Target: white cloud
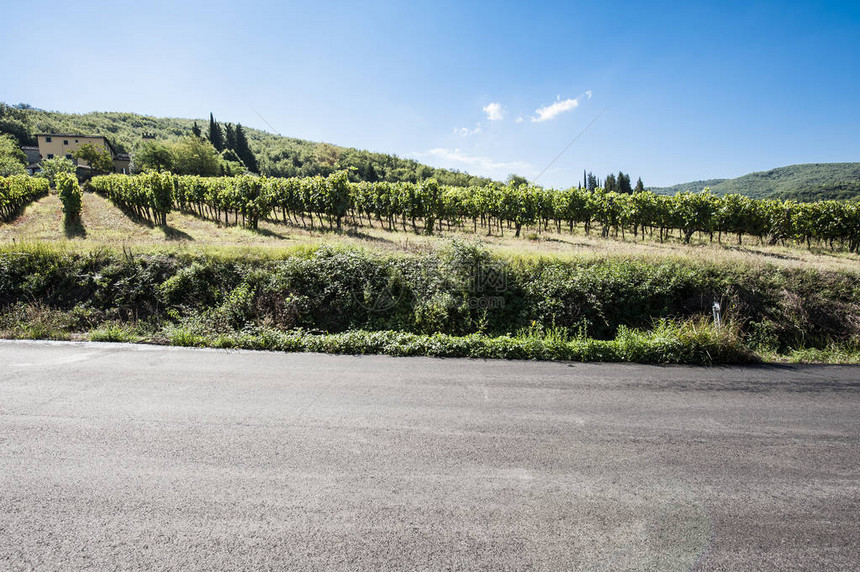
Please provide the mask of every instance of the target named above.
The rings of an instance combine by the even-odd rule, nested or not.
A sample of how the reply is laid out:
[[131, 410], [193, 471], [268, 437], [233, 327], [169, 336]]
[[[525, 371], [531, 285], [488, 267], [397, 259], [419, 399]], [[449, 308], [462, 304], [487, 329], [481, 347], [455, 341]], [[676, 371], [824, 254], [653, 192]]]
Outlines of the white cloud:
[[515, 121], [515, 123], [520, 123], [524, 122], [524, 118], [521, 116], [519, 116]]
[[482, 129], [481, 123], [477, 123], [473, 129], [470, 129], [466, 127], [454, 128], [453, 132], [454, 134], [462, 137], [466, 137], [474, 135], [481, 133]]
[[[534, 116], [530, 117], [532, 122], [540, 122], [550, 120], [562, 113], [575, 109], [580, 104], [577, 98], [571, 98], [563, 100], [559, 99], [555, 102], [547, 106], [541, 107], [536, 110], [537, 117]], [[585, 93], [590, 94], [590, 92]]]
[[491, 121], [495, 121], [504, 119], [505, 111], [500, 103], [495, 102], [491, 102], [486, 106], [482, 108], [487, 115], [487, 119]]
[[496, 161], [488, 157], [480, 156], [472, 156], [465, 154], [458, 149], [435, 148], [423, 153], [411, 153], [417, 158], [431, 158], [450, 168], [463, 168], [474, 174], [499, 178], [503, 178], [512, 172], [516, 172], [520, 174], [530, 174], [535, 171], [529, 163], [519, 161], [505, 162]]
[[585, 93], [588, 99], [590, 100], [592, 96], [592, 92], [591, 90], [587, 90]]

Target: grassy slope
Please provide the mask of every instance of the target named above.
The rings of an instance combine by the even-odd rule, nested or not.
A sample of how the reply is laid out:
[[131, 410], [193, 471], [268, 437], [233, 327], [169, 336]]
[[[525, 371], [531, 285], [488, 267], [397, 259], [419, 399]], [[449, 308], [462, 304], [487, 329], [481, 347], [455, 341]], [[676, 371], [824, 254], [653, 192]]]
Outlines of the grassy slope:
[[800, 164], [752, 173], [733, 179], [715, 179], [707, 181], [697, 181], [651, 190], [663, 194], [672, 194], [683, 191], [697, 192], [708, 186], [713, 193], [720, 195], [734, 193], [757, 198], [769, 197], [794, 198], [807, 200], [822, 199], [849, 199], [860, 196], [860, 163], [826, 163], [822, 164]]

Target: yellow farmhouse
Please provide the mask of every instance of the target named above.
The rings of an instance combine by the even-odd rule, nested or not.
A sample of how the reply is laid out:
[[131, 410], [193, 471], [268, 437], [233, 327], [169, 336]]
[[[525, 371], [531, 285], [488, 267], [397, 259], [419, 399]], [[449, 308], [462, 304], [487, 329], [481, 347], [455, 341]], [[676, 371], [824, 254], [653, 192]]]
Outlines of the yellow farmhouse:
[[104, 136], [93, 136], [70, 134], [36, 134], [40, 159], [51, 159], [57, 157], [65, 157], [75, 162], [79, 167], [90, 168], [86, 161], [75, 159], [73, 153], [82, 145], [86, 143], [106, 149], [110, 154], [113, 161], [113, 173], [129, 173], [130, 157], [126, 154], [120, 154], [116, 152]]

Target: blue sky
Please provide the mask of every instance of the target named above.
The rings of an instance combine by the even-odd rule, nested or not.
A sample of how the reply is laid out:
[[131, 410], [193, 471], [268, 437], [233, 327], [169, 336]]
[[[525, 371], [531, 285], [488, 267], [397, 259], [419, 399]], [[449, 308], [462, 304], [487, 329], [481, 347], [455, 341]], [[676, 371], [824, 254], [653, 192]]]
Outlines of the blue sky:
[[[0, 100], [69, 112], [128, 111], [160, 116], [205, 117], [212, 110], [218, 119], [272, 131], [260, 116], [284, 135], [411, 157], [430, 164], [500, 178], [514, 171], [545, 184], [560, 187], [579, 181], [585, 168], [601, 176], [620, 169], [656, 187], [703, 178], [731, 177], [794, 163], [860, 161], [860, 2], [473, 2], [438, 0], [430, 2], [118, 2], [42, 2], [32, 7], [4, 1], [0, 51]], [[593, 120], [593, 125], [547, 170], [549, 163]]]

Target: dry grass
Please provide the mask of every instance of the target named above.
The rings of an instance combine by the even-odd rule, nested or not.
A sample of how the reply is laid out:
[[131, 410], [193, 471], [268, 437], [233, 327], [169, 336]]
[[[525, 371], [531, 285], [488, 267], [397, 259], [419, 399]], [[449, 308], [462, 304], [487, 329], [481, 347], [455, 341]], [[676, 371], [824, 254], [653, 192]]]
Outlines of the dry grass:
[[186, 252], [213, 251], [228, 253], [256, 252], [275, 256], [324, 244], [356, 247], [393, 252], [421, 252], [435, 249], [445, 238], [456, 237], [479, 241], [496, 254], [511, 258], [558, 258], [582, 259], [616, 257], [648, 259], [692, 259], [696, 261], [749, 266], [769, 265], [810, 268], [824, 270], [860, 272], [860, 257], [849, 253], [790, 246], [759, 246], [757, 238], [745, 237], [743, 246], [736, 245], [733, 236], [724, 244], [694, 238], [691, 245], [682, 245], [677, 238], [663, 243], [650, 239], [634, 240], [632, 236], [603, 239], [596, 232], [587, 237], [581, 228], [573, 233], [537, 233], [532, 230], [523, 232], [524, 238], [513, 238], [513, 231], [505, 231], [505, 236], [453, 231], [430, 237], [402, 231], [390, 231], [375, 227], [347, 228], [342, 232], [298, 228], [270, 221], [262, 221], [257, 231], [217, 223], [180, 212], [168, 214], [166, 228], [131, 219], [105, 199], [92, 193], [84, 193], [81, 226], [71, 229], [64, 225], [58, 197], [52, 194], [30, 205], [22, 216], [11, 223], [0, 225], [0, 244], [49, 242], [75, 249], [122, 247], [134, 250], [151, 250]]

